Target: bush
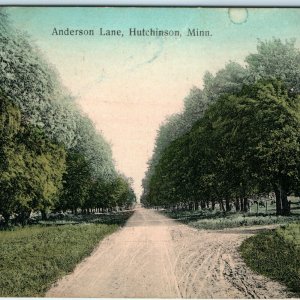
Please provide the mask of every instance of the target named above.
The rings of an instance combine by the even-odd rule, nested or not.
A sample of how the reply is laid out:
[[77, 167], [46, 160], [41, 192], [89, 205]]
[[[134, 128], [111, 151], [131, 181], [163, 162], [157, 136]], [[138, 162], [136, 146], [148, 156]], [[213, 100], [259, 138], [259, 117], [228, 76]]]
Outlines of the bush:
[[243, 242], [240, 248], [241, 254], [247, 265], [255, 271], [287, 285], [292, 291], [300, 295], [300, 259], [299, 261], [300, 253], [300, 223], [295, 224], [291, 224], [287, 226], [279, 228], [273, 231], [268, 231], [260, 233], [258, 235], [251, 237]]

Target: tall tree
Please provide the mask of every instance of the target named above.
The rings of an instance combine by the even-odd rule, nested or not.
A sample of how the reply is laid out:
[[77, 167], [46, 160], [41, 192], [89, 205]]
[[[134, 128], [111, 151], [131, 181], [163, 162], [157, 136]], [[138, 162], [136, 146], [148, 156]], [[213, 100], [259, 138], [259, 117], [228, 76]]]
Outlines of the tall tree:
[[285, 83], [290, 93], [299, 94], [300, 92], [300, 51], [295, 45], [296, 40], [294, 39], [283, 42], [279, 39], [273, 38], [272, 40], [264, 41], [258, 40], [257, 53], [249, 54], [244, 61], [248, 64], [249, 78], [248, 82], [254, 83], [259, 80], [278, 79]]
[[1, 139], [0, 150], [1, 157], [0, 166], [0, 212], [6, 220], [14, 213], [17, 213], [22, 223], [26, 220], [32, 210], [40, 210], [44, 212], [49, 208], [53, 207], [56, 201], [61, 188], [62, 176], [65, 169], [65, 153], [64, 148], [49, 141], [41, 131], [22, 121], [21, 113], [18, 108], [3, 96], [0, 96], [0, 141]]

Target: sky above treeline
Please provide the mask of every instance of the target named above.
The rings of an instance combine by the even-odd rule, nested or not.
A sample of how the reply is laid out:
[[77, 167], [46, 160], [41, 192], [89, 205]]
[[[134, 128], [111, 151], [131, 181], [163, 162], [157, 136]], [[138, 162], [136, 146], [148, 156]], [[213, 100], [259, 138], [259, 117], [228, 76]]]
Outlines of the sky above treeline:
[[[157, 130], [167, 115], [180, 112], [183, 106], [183, 101], [193, 86], [201, 87], [203, 75], [208, 71], [214, 73], [231, 61], [243, 63], [245, 56], [256, 51], [257, 39], [265, 40], [274, 37], [284, 39], [296, 38], [299, 47], [300, 9], [250, 9], [202, 8], [115, 8], [93, 7], [13, 7], [7, 9], [12, 22], [18, 29], [26, 31], [44, 54], [50, 63], [55, 66], [64, 84], [76, 98], [83, 111], [87, 113], [112, 146], [113, 154], [118, 169], [126, 175], [134, 179], [134, 186], [137, 196], [141, 194], [141, 182], [147, 167], [147, 160], [151, 157]], [[142, 29], [177, 30], [183, 35], [178, 37], [166, 36], [161, 37], [151, 36], [128, 36], [130, 28]], [[70, 29], [75, 30], [94, 30], [95, 36], [70, 36], [52, 35], [54, 28], [58, 30]], [[99, 29], [121, 30], [124, 36], [98, 36]], [[209, 36], [201, 37], [185, 36], [189, 29], [197, 29], [211, 32]]]

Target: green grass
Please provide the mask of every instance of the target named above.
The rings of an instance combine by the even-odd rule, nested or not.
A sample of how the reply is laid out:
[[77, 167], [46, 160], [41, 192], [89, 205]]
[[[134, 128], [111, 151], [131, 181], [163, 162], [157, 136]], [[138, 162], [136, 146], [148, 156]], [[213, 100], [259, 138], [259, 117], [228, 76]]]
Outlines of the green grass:
[[195, 228], [200, 229], [218, 230], [222, 229], [239, 227], [244, 226], [264, 225], [279, 224], [283, 224], [295, 222], [300, 221], [300, 214], [293, 214], [289, 216], [276, 216], [275, 214], [251, 213], [250, 212], [245, 214], [239, 213], [225, 213], [218, 211], [203, 210], [201, 211], [163, 211], [163, 213], [170, 217]]
[[287, 217], [283, 216], [253, 216], [233, 215], [212, 219], [203, 219], [201, 220], [188, 222], [188, 225], [192, 226], [198, 229], [206, 229], [217, 230], [229, 228], [234, 228], [244, 226], [266, 225], [277, 224], [282, 224], [289, 223], [295, 221], [299, 221], [300, 219], [298, 216], [291, 216]]
[[263, 232], [249, 238], [243, 242], [240, 248], [241, 254], [247, 265], [255, 271], [270, 278], [278, 281], [286, 285], [291, 291], [297, 293], [300, 297], [300, 223], [296, 223], [287, 225], [272, 231]]
[[53, 225], [57, 225], [80, 224], [88, 223], [97, 224], [108, 224], [106, 225], [116, 224], [122, 226], [125, 224], [129, 217], [134, 213], [133, 209], [128, 211], [112, 212], [108, 213], [94, 214], [80, 214], [76, 215], [72, 214], [66, 215], [61, 218], [57, 218], [53, 217], [45, 221], [37, 220], [37, 224], [48, 226]]
[[23, 228], [16, 228], [11, 231], [0, 231], [0, 297], [14, 297], [18, 296], [27, 297], [43, 296], [49, 287], [59, 278], [73, 270], [76, 265], [85, 257], [89, 255], [101, 239], [118, 229], [118, 225], [92, 224], [82, 224], [78, 225], [52, 226], [30, 226]]

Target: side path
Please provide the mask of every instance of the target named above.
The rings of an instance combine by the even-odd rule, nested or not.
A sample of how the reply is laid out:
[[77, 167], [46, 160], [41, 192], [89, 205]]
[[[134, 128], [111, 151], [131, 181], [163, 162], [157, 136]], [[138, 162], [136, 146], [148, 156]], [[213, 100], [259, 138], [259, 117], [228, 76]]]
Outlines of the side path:
[[244, 239], [255, 232], [248, 229], [241, 229], [222, 231], [199, 231], [176, 222], [152, 210], [138, 208], [123, 229], [105, 238], [91, 256], [77, 266], [74, 272], [58, 281], [47, 293], [46, 297], [97, 297], [106, 298], [110, 297], [127, 298], [143, 297], [152, 298], [285, 298], [289, 296], [282, 286], [263, 277], [255, 274], [244, 265], [236, 249]]

